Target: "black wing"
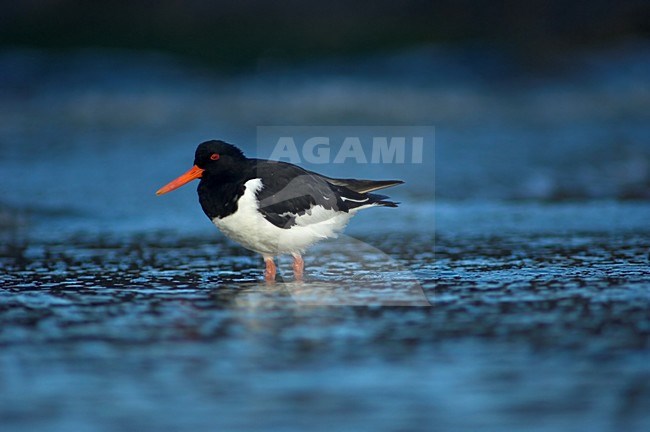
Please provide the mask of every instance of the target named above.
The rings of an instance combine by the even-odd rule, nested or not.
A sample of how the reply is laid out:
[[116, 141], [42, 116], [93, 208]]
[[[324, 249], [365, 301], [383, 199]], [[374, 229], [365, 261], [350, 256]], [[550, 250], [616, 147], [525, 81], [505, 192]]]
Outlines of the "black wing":
[[265, 218], [275, 225], [282, 228], [289, 228], [295, 224], [295, 218], [308, 212], [315, 206], [322, 206], [323, 208], [347, 212], [349, 208], [333, 187], [320, 176], [294, 165], [283, 162], [257, 160], [251, 177], [262, 179], [263, 187], [257, 194], [260, 205], [259, 210]]
[[390, 207], [397, 207], [396, 203], [389, 201], [385, 201], [386, 196], [368, 193], [361, 193], [351, 189], [342, 184], [332, 184], [331, 179], [288, 163], [277, 161], [256, 160], [250, 178], [261, 178], [264, 187], [256, 194], [260, 205], [259, 210], [268, 221], [281, 228], [291, 228], [295, 223], [296, 217], [310, 212], [313, 207], [320, 206], [325, 209], [346, 212], [356, 208], [372, 204]]
[[348, 179], [331, 178], [323, 176], [326, 181], [331, 184], [344, 187], [355, 192], [364, 194], [370, 192], [398, 185], [405, 183], [400, 180], [370, 180]]

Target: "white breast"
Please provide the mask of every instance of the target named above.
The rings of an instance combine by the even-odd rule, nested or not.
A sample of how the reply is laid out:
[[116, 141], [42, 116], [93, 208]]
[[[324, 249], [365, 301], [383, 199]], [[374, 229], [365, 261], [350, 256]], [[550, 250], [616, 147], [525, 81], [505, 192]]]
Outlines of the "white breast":
[[348, 213], [325, 209], [321, 206], [314, 206], [306, 213], [295, 218], [296, 224], [289, 229], [279, 228], [264, 218], [258, 210], [260, 205], [255, 194], [264, 186], [260, 178], [250, 180], [245, 183], [245, 192], [238, 202], [238, 208], [236, 212], [223, 218], [214, 218], [213, 223], [230, 239], [239, 243], [246, 248], [267, 256], [291, 253], [302, 253], [306, 248], [323, 239], [336, 237], [340, 231], [344, 229], [348, 222], [355, 212]]

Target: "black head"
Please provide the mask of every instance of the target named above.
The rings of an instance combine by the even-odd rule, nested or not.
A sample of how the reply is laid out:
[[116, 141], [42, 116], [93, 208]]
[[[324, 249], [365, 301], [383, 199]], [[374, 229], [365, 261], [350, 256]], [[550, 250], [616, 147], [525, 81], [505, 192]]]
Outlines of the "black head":
[[161, 195], [176, 189], [193, 180], [199, 179], [203, 182], [213, 183], [221, 181], [231, 181], [238, 178], [245, 170], [248, 160], [238, 148], [222, 141], [212, 140], [200, 144], [197, 148], [195, 154], [194, 166], [190, 170], [161, 188], [155, 194]]
[[232, 166], [236, 166], [247, 159], [241, 150], [235, 146], [219, 140], [212, 140], [201, 143], [197, 148], [195, 154], [194, 165], [206, 171], [218, 171]]

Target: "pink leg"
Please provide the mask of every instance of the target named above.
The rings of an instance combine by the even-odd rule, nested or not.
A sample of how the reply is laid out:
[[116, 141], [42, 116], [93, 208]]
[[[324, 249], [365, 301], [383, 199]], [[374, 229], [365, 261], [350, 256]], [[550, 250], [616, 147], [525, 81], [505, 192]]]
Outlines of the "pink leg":
[[303, 280], [304, 268], [304, 261], [300, 254], [294, 254], [293, 256], [294, 260], [293, 261], [293, 265], [294, 279], [297, 281], [301, 281]]
[[274, 262], [273, 257], [266, 257], [265, 255], [264, 259], [266, 267], [265, 270], [265, 281], [268, 282], [273, 282], [275, 281], [276, 273], [276, 267]]

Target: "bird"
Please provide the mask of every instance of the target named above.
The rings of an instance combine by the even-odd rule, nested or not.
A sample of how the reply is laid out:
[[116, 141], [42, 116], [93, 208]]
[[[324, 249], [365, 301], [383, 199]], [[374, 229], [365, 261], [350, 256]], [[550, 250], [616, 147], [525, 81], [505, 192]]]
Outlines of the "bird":
[[220, 140], [212, 140], [201, 143], [196, 148], [193, 167], [158, 190], [155, 195], [165, 194], [199, 178], [197, 190], [199, 201], [204, 213], [225, 236], [244, 247], [261, 255], [265, 264], [264, 279], [268, 282], [275, 282], [277, 269], [274, 260], [277, 256], [290, 254], [293, 258], [294, 281], [302, 281], [304, 273], [303, 255], [309, 247], [324, 239], [337, 237], [359, 210], [372, 207], [396, 207], [399, 203], [387, 200], [387, 196], [371, 192], [405, 183], [400, 180], [368, 180], [333, 178], [305, 169], [297, 165], [282, 161], [248, 158], [238, 147]]

